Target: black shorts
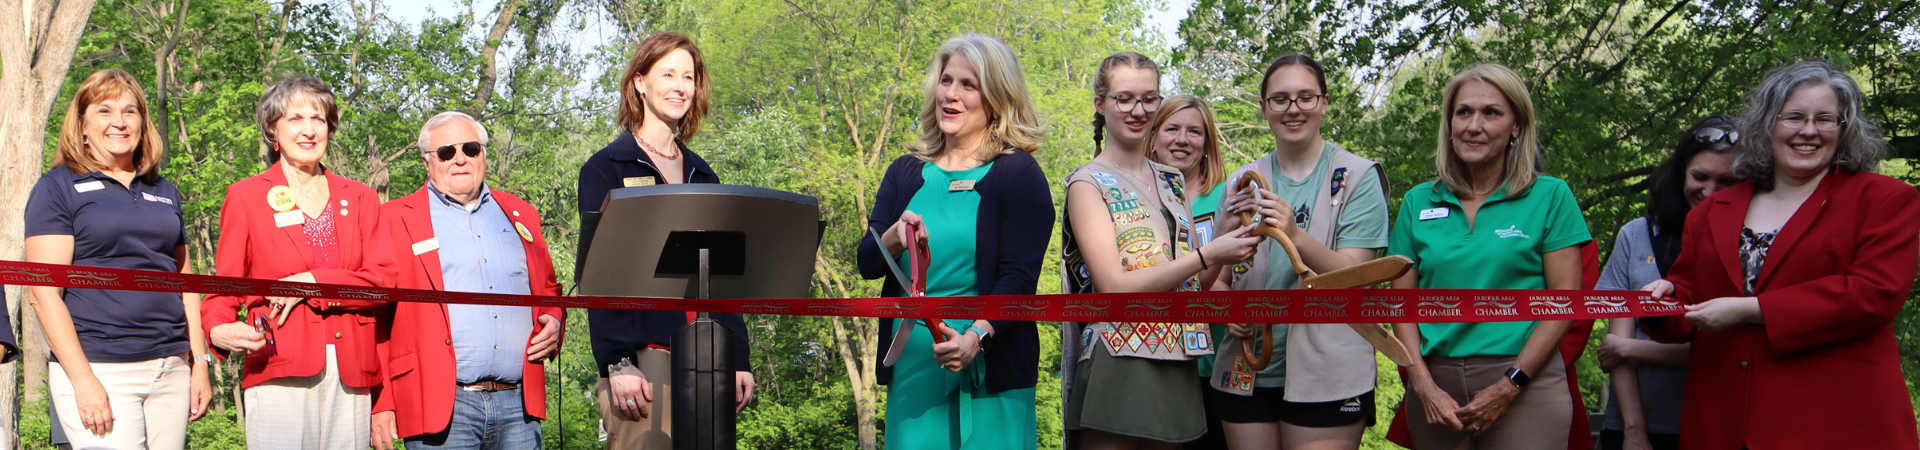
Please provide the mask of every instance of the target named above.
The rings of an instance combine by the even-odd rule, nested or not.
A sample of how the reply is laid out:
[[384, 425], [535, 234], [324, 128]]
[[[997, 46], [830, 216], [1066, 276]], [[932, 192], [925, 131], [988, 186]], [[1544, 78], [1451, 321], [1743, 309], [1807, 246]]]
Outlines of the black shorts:
[[1374, 426], [1376, 421], [1375, 391], [1370, 391], [1350, 399], [1329, 402], [1301, 403], [1285, 401], [1283, 396], [1284, 388], [1256, 388], [1251, 396], [1236, 395], [1209, 388], [1207, 394], [1210, 406], [1222, 421], [1230, 423], [1256, 423], [1280, 421], [1297, 426], [1316, 428], [1341, 427], [1364, 421], [1364, 426]]

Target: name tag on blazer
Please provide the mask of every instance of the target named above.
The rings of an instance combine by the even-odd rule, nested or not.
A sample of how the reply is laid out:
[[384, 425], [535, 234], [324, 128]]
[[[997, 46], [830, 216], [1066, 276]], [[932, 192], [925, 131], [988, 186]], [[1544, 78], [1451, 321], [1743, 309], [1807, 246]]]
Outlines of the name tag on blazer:
[[284, 212], [275, 213], [274, 218], [277, 228], [304, 224], [305, 220], [303, 213], [297, 209]]
[[651, 186], [656, 184], [656, 178], [648, 176], [646, 177], [628, 177], [623, 179], [623, 187]]
[[412, 244], [412, 249], [413, 255], [417, 256], [441, 248], [436, 237], [434, 237]]
[[104, 189], [103, 181], [95, 180], [87, 182], [75, 184], [73, 186], [78, 193], [84, 193]]

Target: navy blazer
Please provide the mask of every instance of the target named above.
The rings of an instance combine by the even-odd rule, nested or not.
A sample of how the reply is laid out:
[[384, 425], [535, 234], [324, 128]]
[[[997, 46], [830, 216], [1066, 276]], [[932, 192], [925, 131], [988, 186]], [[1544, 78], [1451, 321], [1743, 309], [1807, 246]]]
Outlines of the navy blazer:
[[[1036, 161], [1029, 153], [1017, 150], [999, 157], [975, 187], [981, 198], [978, 216], [976, 266], [978, 276], [977, 291], [982, 295], [1035, 295], [1039, 272], [1053, 232], [1055, 213], [1048, 179]], [[986, 383], [990, 393], [1036, 386], [1040, 353], [1037, 329], [1033, 321], [990, 321], [994, 329], [992, 342], [980, 357], [987, 365]], [[925, 184], [921, 172], [927, 163], [907, 154], [893, 161], [881, 183], [867, 227], [883, 232], [901, 217], [914, 194]], [[886, 278], [880, 295], [894, 298], [905, 294], [883, 259], [885, 252], [866, 231], [859, 249], [859, 266], [864, 279]], [[894, 332], [888, 321], [882, 320], [878, 344], [881, 349], [889, 348]], [[890, 383], [891, 366], [876, 367], [877, 384]]]
[[[606, 368], [623, 358], [635, 357], [639, 351], [651, 345], [670, 347], [673, 334], [688, 322], [684, 312], [612, 310], [589, 309], [588, 314], [591, 342], [597, 370], [602, 377], [608, 376]], [[617, 139], [590, 157], [580, 170], [578, 189], [579, 210], [583, 215], [583, 229], [586, 213], [600, 211], [609, 191], [623, 187], [626, 178], [648, 177], [657, 183], [663, 182], [649, 155], [641, 149], [630, 132], [623, 132]], [[750, 371], [750, 346], [743, 317], [739, 314], [719, 313], [709, 315], [736, 335], [735, 371]], [[716, 173], [701, 157], [682, 145], [681, 152], [686, 172], [683, 176], [686, 183], [720, 184]], [[584, 235], [576, 244], [579, 250], [586, 250], [587, 241]]]

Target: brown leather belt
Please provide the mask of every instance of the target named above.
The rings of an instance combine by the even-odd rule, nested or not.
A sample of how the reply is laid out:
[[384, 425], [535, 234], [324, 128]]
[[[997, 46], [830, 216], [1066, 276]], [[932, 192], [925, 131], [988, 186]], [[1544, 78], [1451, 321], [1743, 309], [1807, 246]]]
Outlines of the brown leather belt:
[[510, 383], [492, 380], [486, 380], [469, 384], [461, 385], [460, 388], [471, 391], [489, 392], [513, 390], [517, 390], [520, 386], [514, 383]]

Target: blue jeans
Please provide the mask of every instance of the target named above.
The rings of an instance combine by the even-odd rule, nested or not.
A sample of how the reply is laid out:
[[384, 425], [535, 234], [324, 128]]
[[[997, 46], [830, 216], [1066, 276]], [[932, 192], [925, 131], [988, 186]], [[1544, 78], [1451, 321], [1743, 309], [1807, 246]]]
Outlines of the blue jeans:
[[526, 414], [521, 390], [486, 392], [458, 389], [451, 421], [446, 429], [439, 433], [415, 436], [404, 440], [408, 450], [432, 449], [513, 450], [541, 448], [542, 430], [538, 420]]

